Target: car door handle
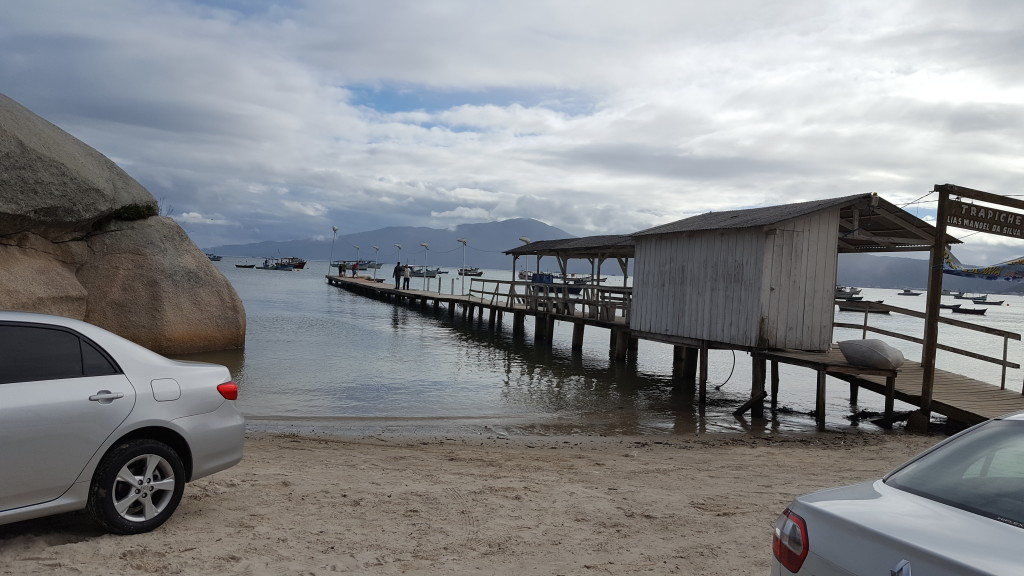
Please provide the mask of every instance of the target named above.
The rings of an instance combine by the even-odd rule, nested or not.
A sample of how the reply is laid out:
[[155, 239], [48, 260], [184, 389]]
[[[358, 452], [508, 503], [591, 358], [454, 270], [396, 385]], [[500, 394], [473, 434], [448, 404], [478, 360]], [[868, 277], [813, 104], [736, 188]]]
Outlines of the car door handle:
[[124, 396], [123, 392], [111, 392], [108, 390], [100, 390], [96, 394], [89, 396], [89, 401], [94, 401], [102, 403], [109, 403]]

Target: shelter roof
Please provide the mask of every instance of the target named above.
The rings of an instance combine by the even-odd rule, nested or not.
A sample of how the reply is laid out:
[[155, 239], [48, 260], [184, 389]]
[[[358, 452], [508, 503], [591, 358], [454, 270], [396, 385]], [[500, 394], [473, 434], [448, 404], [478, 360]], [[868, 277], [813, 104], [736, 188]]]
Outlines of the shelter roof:
[[597, 258], [632, 257], [634, 253], [634, 239], [629, 235], [604, 235], [552, 240], [535, 241], [506, 251], [503, 254], [517, 256], [529, 255], [552, 256], [562, 256], [570, 258]]
[[[882, 252], [928, 250], [934, 243], [937, 231], [935, 227], [874, 194], [860, 194], [851, 196], [758, 208], [707, 213], [633, 233], [633, 238], [658, 234], [686, 233], [719, 230], [769, 227], [820, 211], [839, 208], [839, 252]], [[947, 244], [960, 243], [958, 239], [947, 235]]]

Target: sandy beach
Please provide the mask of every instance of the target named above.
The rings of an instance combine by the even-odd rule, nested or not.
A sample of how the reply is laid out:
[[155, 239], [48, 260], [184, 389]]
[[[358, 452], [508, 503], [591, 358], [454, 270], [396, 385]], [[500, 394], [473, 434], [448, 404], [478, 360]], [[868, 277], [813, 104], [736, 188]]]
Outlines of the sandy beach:
[[942, 438], [938, 436], [868, 434], [853, 432], [763, 437], [732, 435], [619, 437], [381, 436], [328, 437], [250, 434], [241, 465], [187, 485], [183, 502], [168, 523], [151, 534], [129, 537], [107, 535], [96, 529], [82, 513], [0, 527], [0, 575], [216, 574], [269, 575], [375, 574], [587, 575], [610, 574], [767, 574], [772, 522], [795, 494], [876, 477]]

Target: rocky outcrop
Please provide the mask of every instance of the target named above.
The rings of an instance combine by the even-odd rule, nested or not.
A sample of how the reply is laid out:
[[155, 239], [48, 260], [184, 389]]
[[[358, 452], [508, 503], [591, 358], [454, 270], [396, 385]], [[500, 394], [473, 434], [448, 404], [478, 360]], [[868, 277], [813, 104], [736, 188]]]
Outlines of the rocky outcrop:
[[240, 298], [226, 279], [172, 219], [158, 216], [157, 202], [147, 190], [106, 157], [0, 93], [0, 308], [56, 314], [86, 320], [161, 353], [181, 353], [243, 347], [245, 332], [245, 313]]

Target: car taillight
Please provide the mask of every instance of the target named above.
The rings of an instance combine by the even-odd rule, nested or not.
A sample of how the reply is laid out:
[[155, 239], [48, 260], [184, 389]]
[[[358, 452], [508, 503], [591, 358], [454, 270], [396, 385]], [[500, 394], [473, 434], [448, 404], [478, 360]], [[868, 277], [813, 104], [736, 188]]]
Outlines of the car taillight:
[[217, 386], [218, 391], [226, 400], [237, 400], [238, 394], [238, 385], [232, 381], [228, 381]]
[[780, 564], [794, 574], [799, 571], [807, 555], [809, 548], [808, 535], [805, 520], [787, 508], [776, 520], [773, 538], [773, 554]]

